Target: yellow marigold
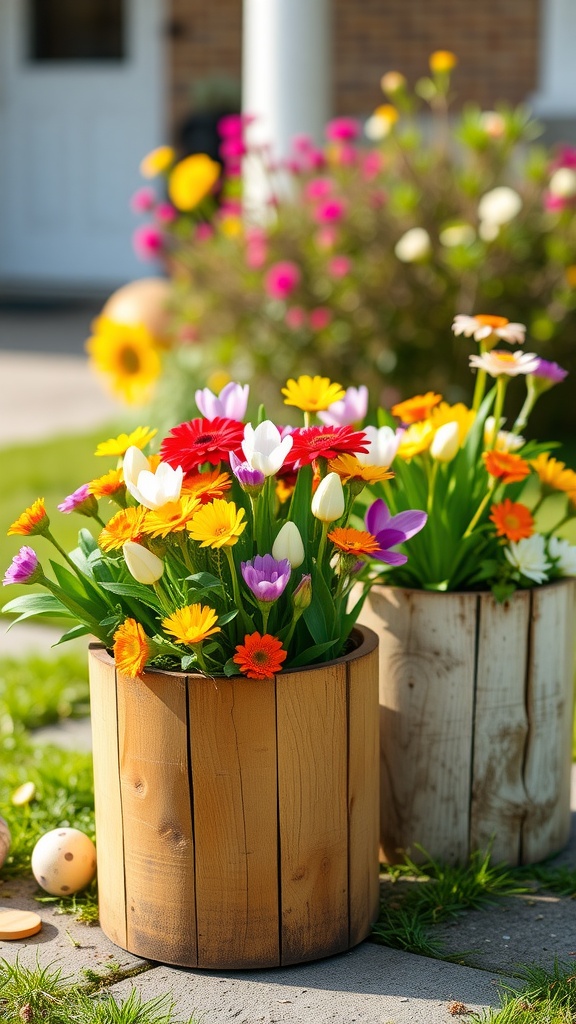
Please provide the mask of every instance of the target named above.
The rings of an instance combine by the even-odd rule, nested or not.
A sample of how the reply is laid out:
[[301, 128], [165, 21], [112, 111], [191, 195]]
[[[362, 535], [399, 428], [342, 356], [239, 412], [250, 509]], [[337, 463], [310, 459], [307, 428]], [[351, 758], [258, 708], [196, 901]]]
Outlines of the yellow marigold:
[[159, 537], [165, 538], [169, 534], [182, 531], [186, 528], [200, 504], [199, 499], [186, 494], [175, 501], [168, 502], [157, 509], [148, 511], [143, 529], [144, 533], [154, 538]]
[[120, 467], [119, 469], [113, 469], [99, 477], [89, 482], [88, 488], [90, 494], [97, 498], [110, 497], [116, 494], [124, 488], [123, 472]]
[[428, 392], [423, 395], [418, 395], [394, 405], [391, 410], [392, 414], [400, 419], [402, 423], [411, 424], [424, 420], [430, 416], [432, 409], [442, 401], [442, 396], [433, 392]]
[[216, 498], [222, 498], [225, 493], [231, 488], [232, 482], [229, 474], [216, 469], [210, 471], [200, 472], [191, 474], [185, 478], [182, 487], [181, 494], [198, 498], [203, 504]]
[[343, 483], [346, 483], [352, 480], [362, 481], [366, 483], [371, 483], [393, 478], [394, 474], [387, 466], [367, 465], [363, 465], [353, 454], [343, 453], [328, 462], [328, 471], [337, 473]]
[[538, 476], [543, 487], [567, 493], [576, 490], [576, 474], [572, 469], [567, 469], [565, 463], [550, 456], [549, 453], [541, 453], [537, 458], [529, 461], [530, 466], [534, 469]]
[[473, 424], [476, 416], [475, 412], [462, 403], [451, 404], [442, 401], [439, 405], [432, 409], [430, 416], [430, 422], [435, 431], [441, 426], [449, 422], [455, 422], [458, 424], [459, 439], [459, 446], [462, 447]]
[[154, 385], [161, 372], [161, 363], [156, 343], [150, 331], [141, 323], [130, 324], [120, 323], [101, 316], [93, 322], [94, 333], [87, 341], [85, 346], [95, 370], [107, 376], [112, 392], [130, 404], [140, 404], [148, 400], [151, 396]]
[[189, 211], [193, 209], [210, 193], [220, 176], [220, 165], [206, 154], [200, 153], [186, 157], [173, 168], [168, 181], [168, 190], [169, 196], [174, 206], [181, 211]]
[[302, 375], [296, 380], [291, 378], [287, 382], [281, 393], [285, 395], [284, 404], [294, 406], [303, 411], [313, 412], [324, 411], [334, 402], [341, 400], [345, 397], [345, 391], [340, 384], [330, 382], [329, 378], [317, 375], [313, 377], [306, 375]]
[[48, 529], [50, 522], [46, 511], [44, 498], [39, 498], [34, 501], [32, 505], [25, 509], [17, 519], [12, 523], [7, 532], [7, 536], [14, 535], [21, 535], [26, 536], [42, 534]]
[[118, 672], [133, 678], [141, 675], [150, 656], [150, 648], [143, 627], [135, 619], [127, 618], [114, 634], [114, 658]]
[[403, 459], [407, 460], [428, 450], [434, 437], [435, 432], [429, 420], [413, 423], [405, 432], [402, 437], [398, 451], [398, 455]]
[[247, 523], [242, 521], [246, 513], [243, 508], [237, 509], [235, 504], [224, 499], [216, 499], [212, 502], [204, 505], [196, 512], [187, 526], [193, 540], [200, 542], [200, 547], [211, 547], [216, 549], [226, 546], [231, 546], [235, 544], [246, 527]]
[[370, 532], [347, 527], [348, 528], [336, 528], [328, 534], [328, 539], [341, 551], [345, 554], [368, 557], [381, 549], [379, 542]]
[[139, 541], [144, 531], [144, 525], [148, 510], [142, 507], [129, 507], [118, 512], [111, 518], [98, 537], [98, 545], [104, 552], [120, 549], [126, 541]]
[[192, 645], [200, 643], [208, 637], [221, 631], [217, 624], [217, 613], [209, 606], [202, 606], [199, 602], [179, 609], [162, 621], [163, 628], [174, 637], [177, 643]]
[[457, 65], [457, 57], [453, 52], [446, 50], [437, 50], [430, 55], [429, 62], [430, 69], [434, 73], [439, 73], [451, 71]]
[[124, 455], [129, 447], [133, 446], [143, 450], [144, 448], [157, 433], [157, 429], [152, 429], [146, 426], [139, 426], [129, 434], [122, 433], [115, 438], [111, 438], [98, 444], [95, 455], [100, 456], [116, 456], [120, 457]]
[[152, 178], [167, 171], [175, 159], [175, 152], [173, 148], [167, 145], [163, 145], [154, 149], [143, 158], [140, 164], [140, 172], [144, 178]]

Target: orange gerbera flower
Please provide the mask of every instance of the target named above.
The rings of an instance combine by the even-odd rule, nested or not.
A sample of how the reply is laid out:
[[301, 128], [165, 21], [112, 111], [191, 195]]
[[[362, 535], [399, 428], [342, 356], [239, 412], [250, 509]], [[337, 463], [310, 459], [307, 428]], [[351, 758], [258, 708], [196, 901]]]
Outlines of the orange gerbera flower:
[[97, 498], [110, 497], [116, 494], [124, 488], [123, 472], [121, 468], [111, 470], [107, 473], [91, 481], [88, 486], [89, 493]]
[[216, 469], [212, 471], [193, 473], [186, 477], [183, 483], [181, 491], [182, 495], [189, 495], [199, 499], [202, 504], [207, 503], [217, 498], [222, 498], [227, 491], [231, 488], [231, 479], [229, 474]]
[[491, 475], [502, 480], [502, 483], [507, 484], [523, 480], [530, 472], [530, 467], [528, 463], [518, 455], [511, 453], [494, 450], [483, 453], [483, 458], [487, 472]]
[[105, 552], [121, 548], [126, 541], [139, 541], [143, 532], [148, 510], [142, 507], [129, 507], [118, 512], [110, 519], [106, 526], [101, 532], [98, 539], [98, 545]]
[[530, 460], [530, 465], [536, 472], [543, 487], [568, 493], [569, 492], [576, 490], [576, 474], [573, 470], [567, 469], [565, 463], [550, 456], [549, 453], [541, 453], [536, 459]]
[[433, 392], [428, 392], [424, 395], [418, 395], [397, 404], [393, 406], [391, 411], [393, 415], [398, 417], [403, 423], [410, 424], [426, 419], [430, 414], [432, 408], [442, 401], [442, 396]]
[[513, 502], [507, 498], [491, 507], [490, 520], [495, 524], [497, 535], [504, 537], [513, 542], [530, 537], [534, 531], [534, 520], [529, 510], [524, 504]]
[[133, 677], [141, 675], [151, 652], [142, 625], [133, 619], [128, 617], [114, 634], [114, 657], [117, 669], [121, 673]]
[[46, 512], [44, 498], [38, 498], [12, 523], [7, 532], [7, 536], [14, 535], [22, 535], [26, 536], [42, 534], [48, 529], [50, 521]]
[[394, 477], [394, 473], [390, 471], [387, 466], [367, 465], [362, 464], [356, 456], [346, 453], [342, 453], [334, 459], [329, 461], [328, 470], [337, 473], [343, 483], [353, 480], [369, 483], [386, 480]]
[[362, 531], [352, 528], [337, 528], [328, 534], [328, 539], [341, 551], [346, 554], [361, 556], [369, 556], [375, 552], [380, 550], [380, 544], [372, 534], [367, 531]]
[[200, 500], [189, 495], [185, 495], [174, 501], [168, 502], [157, 509], [148, 511], [142, 532], [153, 537], [166, 537], [168, 534], [183, 531], [200, 505]]
[[268, 679], [281, 670], [282, 665], [288, 654], [282, 647], [281, 640], [267, 633], [261, 636], [257, 631], [244, 637], [244, 643], [236, 646], [236, 653], [232, 660], [239, 665], [241, 672], [250, 679]]

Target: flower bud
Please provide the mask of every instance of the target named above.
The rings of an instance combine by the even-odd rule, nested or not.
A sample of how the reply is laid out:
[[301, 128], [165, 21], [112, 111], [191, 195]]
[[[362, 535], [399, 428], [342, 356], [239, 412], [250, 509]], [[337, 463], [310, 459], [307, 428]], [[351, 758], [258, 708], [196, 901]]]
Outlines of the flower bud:
[[293, 592], [292, 598], [295, 609], [300, 613], [304, 611], [310, 606], [312, 599], [312, 587], [310, 574], [304, 574], [300, 582]]
[[344, 492], [340, 478], [336, 473], [332, 472], [322, 479], [312, 499], [311, 510], [313, 515], [322, 522], [327, 523], [336, 521], [344, 514], [345, 506]]
[[123, 546], [123, 550], [126, 564], [130, 573], [137, 582], [149, 585], [153, 584], [160, 579], [164, 571], [164, 562], [153, 553], [142, 545], [132, 541], [126, 541]]
[[448, 463], [455, 457], [460, 447], [459, 436], [459, 428], [457, 422], [448, 422], [439, 427], [435, 434], [430, 447], [430, 453], [433, 458], [440, 462]]
[[287, 521], [282, 527], [275, 540], [272, 549], [273, 558], [279, 561], [286, 559], [289, 561], [292, 568], [297, 568], [303, 563], [305, 554], [303, 544], [300, 533], [297, 526], [292, 521]]

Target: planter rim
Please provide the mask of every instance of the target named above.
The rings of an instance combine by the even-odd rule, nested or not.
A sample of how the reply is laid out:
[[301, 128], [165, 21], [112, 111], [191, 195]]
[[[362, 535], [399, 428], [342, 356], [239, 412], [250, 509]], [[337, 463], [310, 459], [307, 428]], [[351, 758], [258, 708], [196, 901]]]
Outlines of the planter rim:
[[[379, 592], [384, 590], [397, 591], [409, 594], [428, 595], [438, 597], [460, 596], [467, 597], [493, 597], [491, 590], [459, 590], [441, 591], [429, 590], [425, 588], [405, 587], [397, 585], [380, 583], [373, 586], [372, 591]], [[534, 587], [518, 588], [513, 593], [503, 604], [512, 599], [516, 593], [524, 593], [538, 592], [576, 583], [576, 577], [563, 577], [544, 584], [536, 585]]]
[[[354, 649], [338, 658], [308, 666], [300, 666], [287, 669], [271, 677], [280, 680], [286, 676], [307, 671], [319, 670], [336, 665], [344, 664], [348, 662], [370, 654], [377, 646], [379, 642], [378, 635], [371, 628], [359, 623], [351, 630], [350, 637], [360, 636], [359, 644]], [[160, 669], [144, 669], [143, 676], [154, 675], [173, 676], [177, 678], [187, 677], [201, 679], [222, 679], [227, 681], [242, 678], [241, 676], [209, 676], [199, 673]], [[100, 659], [113, 663], [114, 659], [102, 643], [95, 642], [89, 644], [89, 652]]]

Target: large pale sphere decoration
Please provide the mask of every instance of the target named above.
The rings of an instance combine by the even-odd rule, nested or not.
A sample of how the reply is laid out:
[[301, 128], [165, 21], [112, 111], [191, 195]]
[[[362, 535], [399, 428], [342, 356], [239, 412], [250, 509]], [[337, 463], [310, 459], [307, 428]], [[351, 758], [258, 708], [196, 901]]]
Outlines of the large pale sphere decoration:
[[126, 284], [112, 294], [103, 307], [101, 315], [117, 323], [133, 325], [142, 322], [158, 342], [169, 334], [167, 304], [170, 291], [170, 283], [162, 278], [143, 278]]
[[4, 864], [10, 848], [11, 840], [11, 834], [7, 823], [4, 819], [0, 817], [0, 867]]
[[31, 863], [32, 871], [37, 882], [45, 891], [53, 895], [70, 895], [86, 887], [94, 878], [96, 871], [96, 850], [93, 842], [86, 834], [75, 828], [61, 827], [44, 834], [37, 842], [32, 853]]

